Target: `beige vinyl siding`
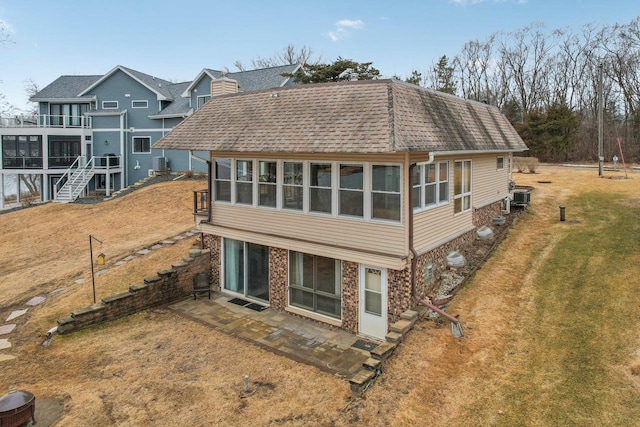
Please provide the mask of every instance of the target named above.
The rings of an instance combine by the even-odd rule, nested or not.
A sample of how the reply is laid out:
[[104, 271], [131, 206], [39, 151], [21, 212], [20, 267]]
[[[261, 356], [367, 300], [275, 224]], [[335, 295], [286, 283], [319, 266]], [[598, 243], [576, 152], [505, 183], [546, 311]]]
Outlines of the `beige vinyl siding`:
[[[453, 201], [448, 204], [421, 212], [417, 212], [414, 217], [414, 246], [419, 254], [432, 249], [474, 228], [472, 220], [472, 211], [464, 212], [454, 216], [453, 211]], [[452, 191], [450, 196], [453, 197]]]
[[269, 235], [275, 239], [280, 238], [293, 239], [327, 245], [344, 247], [360, 251], [377, 252], [394, 256], [405, 256], [406, 230], [403, 225], [372, 221], [368, 222], [356, 219], [347, 219], [311, 214], [220, 204], [214, 204], [212, 212], [212, 224], [224, 227]]
[[[508, 194], [508, 153], [502, 153], [500, 154], [495, 154], [472, 157], [472, 206], [475, 208], [480, 208], [505, 198]], [[497, 157], [504, 157], [504, 168], [501, 170], [497, 170]]]

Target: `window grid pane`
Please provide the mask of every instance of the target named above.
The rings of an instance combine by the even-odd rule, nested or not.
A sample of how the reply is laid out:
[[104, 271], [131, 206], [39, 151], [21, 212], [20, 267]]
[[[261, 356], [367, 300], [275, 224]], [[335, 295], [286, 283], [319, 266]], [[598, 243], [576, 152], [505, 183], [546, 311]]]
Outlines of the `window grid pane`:
[[288, 209], [303, 210], [303, 163], [299, 162], [284, 162], [283, 165], [284, 172], [283, 173], [282, 204], [284, 209]]

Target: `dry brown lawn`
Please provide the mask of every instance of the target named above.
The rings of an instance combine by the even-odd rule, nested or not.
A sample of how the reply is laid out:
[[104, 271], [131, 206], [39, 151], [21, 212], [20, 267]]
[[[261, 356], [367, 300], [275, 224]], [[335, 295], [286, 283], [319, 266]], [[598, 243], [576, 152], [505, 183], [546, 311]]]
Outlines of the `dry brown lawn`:
[[[287, 359], [184, 318], [163, 307], [67, 336], [56, 336], [49, 347], [40, 347], [44, 334], [58, 318], [91, 303], [90, 281], [74, 285], [75, 278], [88, 278], [88, 234], [94, 234], [106, 242], [98, 250], [106, 254], [111, 263], [147, 245], [191, 229], [191, 190], [202, 187], [202, 182], [175, 182], [144, 188], [121, 199], [93, 206], [50, 204], [0, 216], [0, 316], [6, 316], [34, 295], [44, 295], [61, 287], [66, 288], [17, 320], [18, 328], [9, 335], [13, 348], [1, 352], [17, 356], [16, 360], [0, 363], [0, 393], [11, 387], [30, 390], [40, 398], [58, 398], [65, 406], [57, 426], [105, 425], [446, 425], [513, 425], [508, 417], [513, 409], [510, 392], [536, 345], [527, 332], [535, 318], [538, 291], [534, 284], [559, 241], [572, 225], [558, 222], [558, 206], [577, 194], [595, 189], [613, 190], [635, 207], [640, 193], [640, 174], [629, 180], [598, 180], [596, 171], [540, 166], [538, 174], [514, 174], [518, 184], [535, 186], [530, 213], [517, 223], [497, 251], [458, 295], [447, 311], [461, 315], [465, 338], [454, 340], [448, 329], [426, 321], [419, 323], [385, 367], [384, 373], [362, 398], [351, 399], [347, 382], [313, 368]], [[185, 256], [193, 240], [160, 250], [103, 274], [96, 283], [99, 298], [137, 282]], [[620, 345], [629, 351], [629, 358], [618, 368], [625, 381], [640, 397], [640, 379], [628, 369], [640, 366], [639, 335]], [[243, 375], [249, 375], [252, 395], [241, 397]], [[537, 378], [541, 383], [537, 404], [544, 406], [544, 378]], [[571, 206], [567, 206], [567, 220], [578, 220]], [[628, 326], [637, 330], [640, 318], [633, 318]], [[609, 423], [591, 420], [582, 425], [605, 425]]]

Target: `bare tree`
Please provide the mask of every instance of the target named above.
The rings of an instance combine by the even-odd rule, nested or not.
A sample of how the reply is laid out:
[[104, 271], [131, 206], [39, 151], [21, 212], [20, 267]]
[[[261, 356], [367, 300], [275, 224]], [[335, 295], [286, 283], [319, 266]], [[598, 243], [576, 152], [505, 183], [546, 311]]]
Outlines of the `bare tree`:
[[30, 107], [27, 113], [35, 117], [38, 113], [38, 103], [30, 101], [30, 99], [37, 94], [40, 90], [39, 85], [31, 78], [29, 78], [24, 81], [24, 89], [27, 96], [27, 100], [29, 103]]
[[[305, 64], [316, 65], [320, 63], [321, 57], [312, 60], [313, 50], [307, 46], [303, 46], [298, 49], [293, 44], [289, 44], [279, 52], [275, 52], [272, 56], [264, 58], [260, 57], [254, 58], [251, 65], [255, 68], [266, 68], [284, 65]], [[233, 65], [240, 71], [245, 71], [246, 68], [242, 61], [236, 60]]]

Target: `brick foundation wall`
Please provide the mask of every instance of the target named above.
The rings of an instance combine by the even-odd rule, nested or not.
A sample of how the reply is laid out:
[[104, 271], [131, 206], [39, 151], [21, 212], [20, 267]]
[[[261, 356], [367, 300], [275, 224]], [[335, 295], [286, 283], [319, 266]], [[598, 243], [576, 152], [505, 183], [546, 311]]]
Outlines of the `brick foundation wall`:
[[69, 317], [58, 320], [58, 333], [63, 334], [83, 329], [107, 321], [113, 320], [153, 307], [173, 302], [182, 299], [191, 294], [193, 285], [193, 278], [198, 273], [210, 273], [210, 251], [206, 250], [191, 250], [188, 257], [181, 262], [173, 264], [170, 269], [159, 271], [156, 276], [145, 278], [143, 283], [131, 286], [128, 291], [104, 298], [99, 303], [72, 312]]
[[342, 260], [342, 328], [350, 333], [357, 334], [359, 329], [358, 321], [359, 313], [359, 265], [356, 263]]
[[284, 311], [287, 305], [288, 264], [288, 253], [286, 249], [270, 247], [269, 252], [269, 291], [270, 307], [276, 310]]

